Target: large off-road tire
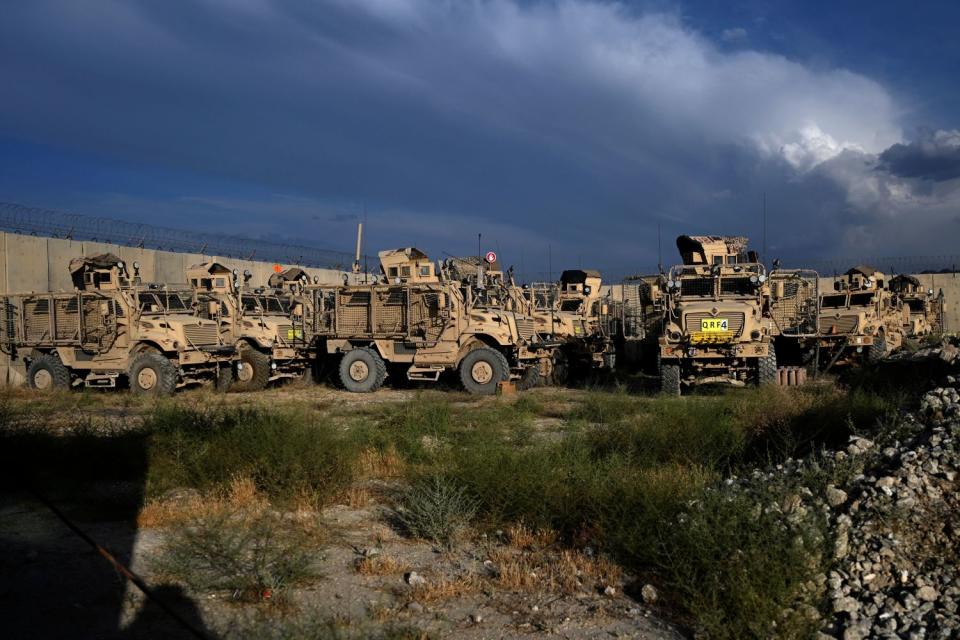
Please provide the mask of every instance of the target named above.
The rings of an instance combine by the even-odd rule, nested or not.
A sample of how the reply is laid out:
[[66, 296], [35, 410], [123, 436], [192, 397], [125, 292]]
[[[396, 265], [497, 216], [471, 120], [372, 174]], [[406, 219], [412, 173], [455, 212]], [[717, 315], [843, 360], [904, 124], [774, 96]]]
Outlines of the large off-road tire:
[[383, 360], [376, 351], [368, 347], [361, 347], [348, 351], [343, 355], [339, 367], [339, 380], [343, 387], [351, 392], [364, 393], [375, 391], [381, 387], [386, 377], [386, 366]]
[[129, 370], [128, 375], [131, 392], [140, 395], [172, 395], [176, 389], [177, 371], [173, 364], [163, 355], [155, 353], [141, 353], [134, 361]]
[[271, 359], [269, 355], [260, 351], [253, 347], [248, 346], [240, 349], [238, 361], [234, 364], [233, 383], [229, 390], [239, 392], [256, 391], [264, 389], [268, 383], [271, 372]]
[[27, 381], [30, 388], [46, 391], [57, 389], [69, 389], [71, 385], [71, 376], [69, 371], [55, 355], [43, 354], [32, 361], [27, 370]]
[[541, 377], [538, 365], [533, 365], [526, 368], [520, 378], [517, 384], [518, 390], [524, 391], [538, 387], [541, 383]]
[[459, 367], [461, 381], [465, 389], [472, 394], [485, 395], [491, 395], [495, 393], [499, 382], [508, 380], [510, 372], [509, 364], [504, 355], [495, 349], [488, 347], [482, 347], [469, 352], [462, 360]]
[[570, 372], [569, 358], [566, 352], [559, 348], [554, 354], [552, 371], [548, 381], [549, 384], [555, 386], [564, 386], [569, 382]]
[[757, 359], [757, 382], [758, 386], [773, 385], [777, 384], [778, 374], [778, 366], [775, 348], [771, 345], [768, 355]]
[[681, 394], [681, 381], [680, 364], [664, 363], [662, 359], [658, 359], [658, 365], [661, 385], [660, 386], [661, 394], [673, 397], [679, 397]]
[[225, 393], [231, 390], [234, 382], [234, 375], [233, 364], [218, 367], [218, 374], [214, 384], [215, 391], [219, 393]]
[[867, 361], [872, 364], [875, 364], [879, 362], [888, 355], [887, 352], [887, 343], [883, 337], [877, 337], [867, 350]]

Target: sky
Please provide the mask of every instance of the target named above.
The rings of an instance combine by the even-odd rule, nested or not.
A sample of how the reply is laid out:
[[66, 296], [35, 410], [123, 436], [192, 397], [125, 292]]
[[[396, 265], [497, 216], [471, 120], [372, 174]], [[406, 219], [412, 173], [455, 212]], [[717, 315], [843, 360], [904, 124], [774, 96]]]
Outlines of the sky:
[[822, 259], [960, 254], [960, 39], [954, 38], [960, 3], [774, 1], [430, 0], [40, 0], [0, 3], [0, 201], [154, 224], [351, 251], [358, 221], [366, 220], [366, 252], [413, 244], [438, 257], [476, 253], [478, 240], [530, 279], [544, 279], [567, 267], [599, 267], [611, 278], [655, 268], [660, 236], [664, 264], [676, 262], [673, 240], [680, 233], [748, 235], [757, 249], [763, 247], [763, 202], [766, 206], [766, 257], [797, 265]]

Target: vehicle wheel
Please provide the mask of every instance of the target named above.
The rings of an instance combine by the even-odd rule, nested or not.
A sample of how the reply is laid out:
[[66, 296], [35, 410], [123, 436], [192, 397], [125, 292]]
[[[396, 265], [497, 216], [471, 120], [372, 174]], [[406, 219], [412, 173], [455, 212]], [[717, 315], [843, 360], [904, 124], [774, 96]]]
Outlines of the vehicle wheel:
[[778, 372], [777, 356], [772, 344], [768, 355], [758, 359], [757, 366], [757, 380], [758, 386], [773, 385], [777, 384]]
[[466, 390], [473, 394], [491, 395], [495, 393], [499, 382], [509, 380], [509, 364], [503, 354], [496, 350], [489, 347], [483, 347], [469, 352], [462, 360], [459, 368], [462, 383]]
[[377, 352], [367, 346], [348, 351], [343, 355], [339, 367], [339, 379], [344, 388], [352, 392], [366, 393], [375, 391], [381, 387], [386, 377], [386, 365]]
[[681, 396], [681, 383], [680, 368], [679, 364], [664, 364], [662, 360], [659, 363], [659, 371], [661, 382], [661, 394], [676, 397]]
[[233, 381], [231, 391], [241, 392], [262, 390], [268, 383], [271, 371], [271, 360], [270, 356], [252, 347], [240, 348], [238, 361], [234, 364]]
[[541, 383], [541, 378], [538, 364], [535, 364], [526, 368], [517, 384], [518, 390], [524, 391], [538, 387]]
[[867, 362], [874, 364], [880, 362], [883, 358], [887, 356], [887, 345], [884, 338], [877, 338], [869, 347], [867, 351]]
[[172, 395], [176, 389], [177, 371], [173, 364], [164, 355], [153, 353], [143, 353], [136, 357], [128, 373], [130, 388], [133, 393], [140, 395]]
[[71, 376], [69, 371], [56, 356], [46, 354], [42, 354], [32, 361], [27, 370], [27, 378], [29, 386], [34, 389], [45, 391], [57, 389], [69, 389], [71, 385]]
[[553, 358], [553, 366], [549, 382], [553, 386], [563, 386], [569, 381], [569, 360], [567, 354], [562, 350], [557, 350]]
[[233, 364], [229, 364], [226, 366], [222, 366], [218, 367], [217, 377], [214, 383], [215, 390], [219, 393], [225, 393], [232, 388], [234, 381]]

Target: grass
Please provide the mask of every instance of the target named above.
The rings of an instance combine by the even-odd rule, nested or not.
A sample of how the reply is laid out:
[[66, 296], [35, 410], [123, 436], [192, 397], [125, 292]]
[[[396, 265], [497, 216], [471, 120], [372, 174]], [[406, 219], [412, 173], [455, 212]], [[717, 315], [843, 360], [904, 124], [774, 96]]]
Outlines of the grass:
[[[824, 568], [823, 534], [818, 523], [756, 508], [757, 496], [739, 497], [722, 490], [721, 478], [844, 443], [852, 432], [870, 437], [903, 400], [895, 394], [812, 385], [795, 389], [742, 390], [722, 395], [673, 399], [597, 391], [522, 395], [516, 399], [469, 400], [426, 393], [409, 401], [343, 409], [304, 402], [292, 408], [224, 405], [212, 396], [207, 403], [176, 401], [125, 408], [137, 415], [137, 428], [119, 432], [84, 426], [55, 438], [40, 430], [21, 399], [0, 400], [0, 422], [30, 427], [3, 430], [0, 455], [16, 469], [57, 469], [59, 474], [84, 480], [139, 477], [148, 500], [140, 522], [181, 528], [177, 548], [185, 582], [193, 570], [198, 588], [225, 584], [194, 564], [216, 549], [228, 549], [238, 558], [231, 575], [258, 575], [254, 550], [279, 522], [243, 515], [252, 503], [317, 509], [338, 500], [361, 507], [374, 498], [365, 488], [370, 479], [402, 480], [408, 488], [395, 504], [408, 531], [447, 547], [470, 526], [489, 531], [500, 529], [517, 553], [498, 554], [500, 588], [524, 588], [528, 574], [553, 575], [553, 588], [576, 589], [552, 563], [587, 576], [593, 587], [628, 571], [658, 585], [669, 613], [713, 638], [804, 634], [805, 617], [788, 613], [819, 602], [819, 595], [803, 591], [802, 585]], [[414, 598], [429, 601], [476, 590], [475, 580], [434, 581]], [[854, 470], [811, 464], [808, 483], [840, 482]], [[243, 591], [299, 579], [281, 568], [264, 572], [261, 582], [240, 580]], [[172, 489], [196, 489], [200, 504], [172, 505], [162, 500]], [[795, 487], [770, 485], [759, 498], [763, 504], [781, 503]], [[358, 571], [372, 575], [396, 570], [371, 557]], [[542, 417], [562, 424], [560, 432], [542, 433]], [[74, 405], [58, 401], [70, 411], [83, 412]], [[587, 557], [587, 546], [600, 555]]]

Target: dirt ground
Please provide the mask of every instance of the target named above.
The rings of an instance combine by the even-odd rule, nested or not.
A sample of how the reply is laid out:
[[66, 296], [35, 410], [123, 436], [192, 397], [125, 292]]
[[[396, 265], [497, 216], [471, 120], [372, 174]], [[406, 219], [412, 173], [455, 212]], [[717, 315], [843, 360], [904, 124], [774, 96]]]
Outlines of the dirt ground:
[[[587, 549], [571, 552], [532, 531], [474, 532], [450, 551], [402, 536], [391, 523], [388, 480], [366, 478], [333, 505], [314, 515], [324, 531], [324, 541], [310, 560], [319, 577], [285, 592], [284, 602], [238, 602], [235, 594], [220, 592], [194, 593], [156, 573], [154, 560], [175, 528], [169, 519], [150, 517], [149, 509], [175, 511], [192, 498], [190, 492], [173, 493], [162, 503], [143, 503], [142, 488], [110, 484], [94, 489], [90, 501], [44, 494], [90, 537], [142, 577], [161, 600], [207, 637], [258, 637], [257, 629], [271, 628], [271, 637], [328, 637], [310, 629], [309, 619], [321, 620], [352, 637], [527, 638], [545, 636], [568, 638], [681, 638], [681, 634], [659, 618], [655, 609], [644, 603], [633, 580]], [[11, 486], [0, 497], [0, 610], [4, 610], [4, 638], [190, 638], [187, 629], [151, 602], [41, 502], [41, 496]], [[342, 415], [374, 403], [400, 402], [420, 397], [417, 390], [383, 390], [369, 395], [351, 394], [324, 387], [287, 387], [259, 393], [218, 396], [204, 392], [179, 394], [176, 402], [246, 404], [271, 407], [296, 406], [320, 413], [333, 410]], [[87, 419], [134, 426], [150, 404], [126, 394], [78, 394], [45, 399], [23, 392], [14, 400], [39, 414], [53, 432]], [[543, 400], [562, 404], [573, 391], [542, 391]], [[466, 404], [499, 401], [462, 396], [455, 399]]]

